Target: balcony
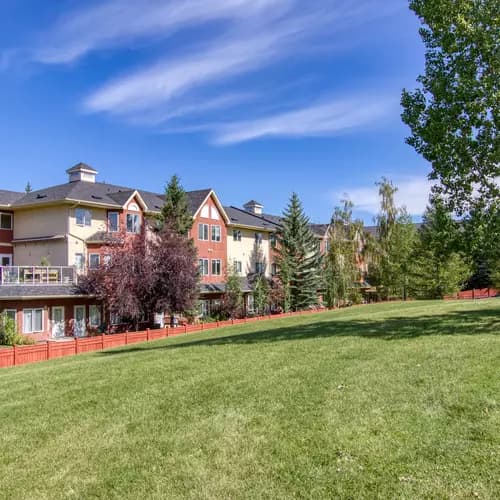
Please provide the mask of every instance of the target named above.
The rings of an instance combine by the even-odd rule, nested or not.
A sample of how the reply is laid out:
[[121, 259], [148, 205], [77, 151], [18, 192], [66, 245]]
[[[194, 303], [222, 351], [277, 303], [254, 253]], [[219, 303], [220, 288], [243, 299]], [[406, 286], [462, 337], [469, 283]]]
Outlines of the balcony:
[[76, 283], [77, 277], [75, 268], [70, 266], [0, 266], [0, 286], [17, 285], [24, 285], [28, 286], [39, 285], [63, 285]]

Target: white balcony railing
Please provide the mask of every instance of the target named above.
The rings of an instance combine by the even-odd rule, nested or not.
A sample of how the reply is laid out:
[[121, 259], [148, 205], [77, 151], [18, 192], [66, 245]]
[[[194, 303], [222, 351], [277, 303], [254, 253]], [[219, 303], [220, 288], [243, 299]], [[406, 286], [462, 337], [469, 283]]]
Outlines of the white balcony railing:
[[66, 266], [0, 266], [0, 285], [24, 285], [28, 286], [39, 285], [52, 285], [71, 284], [76, 283], [76, 272], [74, 267]]

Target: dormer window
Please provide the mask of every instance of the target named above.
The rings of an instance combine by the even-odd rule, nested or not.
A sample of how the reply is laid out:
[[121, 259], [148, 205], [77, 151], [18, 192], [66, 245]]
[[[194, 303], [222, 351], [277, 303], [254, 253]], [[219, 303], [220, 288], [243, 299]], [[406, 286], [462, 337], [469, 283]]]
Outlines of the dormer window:
[[92, 214], [90, 210], [81, 208], [76, 208], [75, 211], [76, 224], [83, 227], [85, 226], [90, 227], [92, 222]]

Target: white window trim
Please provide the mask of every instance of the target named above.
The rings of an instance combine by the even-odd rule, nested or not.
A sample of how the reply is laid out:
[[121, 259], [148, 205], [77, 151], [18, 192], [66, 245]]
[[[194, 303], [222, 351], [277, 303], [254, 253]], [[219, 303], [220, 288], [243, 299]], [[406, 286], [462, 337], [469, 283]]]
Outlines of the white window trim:
[[[126, 232], [130, 234], [138, 234], [140, 233], [141, 225], [142, 222], [140, 218], [140, 214], [134, 213], [128, 213], [126, 216]], [[129, 221], [129, 217], [133, 218], [133, 220], [137, 219], [137, 226], [135, 231], [133, 225], [132, 223], [132, 230], [129, 230], [129, 226], [128, 221]]]
[[[27, 309], [23, 309], [23, 333], [29, 334], [34, 333], [39, 333], [44, 331], [44, 309], [42, 308], [25, 308]], [[26, 311], [31, 311], [31, 323], [30, 327], [33, 327], [33, 323], [34, 313], [36, 311], [41, 311], [41, 328], [40, 330], [32, 329], [28, 331], [27, 332], [25, 321], [25, 312], [28, 312]]]
[[[89, 269], [99, 269], [101, 264], [101, 257], [99, 253], [89, 253], [89, 258], [88, 256], [89, 261], [88, 263]], [[95, 257], [93, 256], [97, 256], [97, 266], [93, 266], [92, 263], [92, 257]]]
[[[92, 327], [100, 327], [102, 322], [102, 312], [100, 306], [94, 304], [90, 304], [92, 305], [89, 305], [89, 325]], [[94, 324], [93, 319], [93, 310], [97, 312], [97, 314], [98, 324]]]
[[[210, 229], [208, 224], [203, 223], [199, 223], [198, 226], [198, 240], [203, 241], [209, 241], [210, 233]], [[200, 234], [200, 228], [203, 227], [203, 230]], [[205, 227], [206, 229], [206, 238], [204, 237], [205, 235]], [[201, 238], [200, 236], [201, 233]]]
[[14, 322], [17, 329], [17, 310], [15, 309], [7, 308], [9, 309], [4, 309], [0, 315], [0, 316], [4, 314], [7, 316], [8, 313], [14, 313]]
[[[110, 211], [112, 212], [108, 212], [108, 231], [111, 232], [119, 232], [120, 228], [120, 213], [116, 211]], [[110, 216], [112, 215], [116, 215], [117, 217], [117, 227], [116, 229], [112, 229], [111, 227], [110, 220]]]
[[[211, 225], [210, 231], [211, 241], [214, 242], [221, 242], [222, 238], [222, 233], [221, 226], [219, 225]], [[214, 239], [214, 230], [217, 230], [218, 228], [218, 239], [216, 234]]]
[[[75, 222], [77, 226], [82, 227], [91, 227], [92, 223], [92, 211], [89, 209], [78, 207], [75, 210]], [[79, 211], [83, 211], [84, 213], [83, 219], [83, 223], [79, 223], [77, 213]], [[89, 216], [87, 220], [87, 215]]]
[[9, 262], [8, 266], [12, 266], [12, 254], [0, 254], [0, 265], [1, 263], [1, 259], [5, 258], [9, 258]]
[[[214, 276], [221, 276], [222, 274], [222, 259], [211, 259], [211, 267], [210, 265], [211, 275]], [[218, 263], [219, 267], [219, 272], [214, 272], [214, 263]]]
[[5, 215], [10, 217], [10, 228], [2, 228], [0, 225], [0, 230], [12, 231], [13, 230], [13, 226], [14, 220], [13, 214], [5, 212], [1, 212], [0, 210], [0, 216]]
[[[210, 274], [210, 263], [208, 258], [199, 258], [199, 267], [201, 276], [209, 276]], [[206, 273], [204, 272], [205, 266], [205, 262], [207, 263], [206, 267], [207, 271]], [[203, 265], [202, 263], [203, 260]]]

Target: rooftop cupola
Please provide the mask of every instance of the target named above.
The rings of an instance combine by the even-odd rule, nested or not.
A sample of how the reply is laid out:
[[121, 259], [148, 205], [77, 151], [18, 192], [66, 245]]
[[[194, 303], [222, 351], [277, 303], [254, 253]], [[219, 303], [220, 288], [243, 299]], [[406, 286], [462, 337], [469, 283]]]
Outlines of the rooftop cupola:
[[96, 176], [98, 173], [95, 169], [88, 165], [80, 162], [76, 165], [70, 168], [66, 171], [69, 177], [69, 183], [73, 182], [82, 181], [86, 182], [95, 183], [96, 181]]
[[244, 209], [247, 211], [257, 215], [261, 215], [263, 212], [263, 205], [255, 200], [251, 200], [244, 204]]

